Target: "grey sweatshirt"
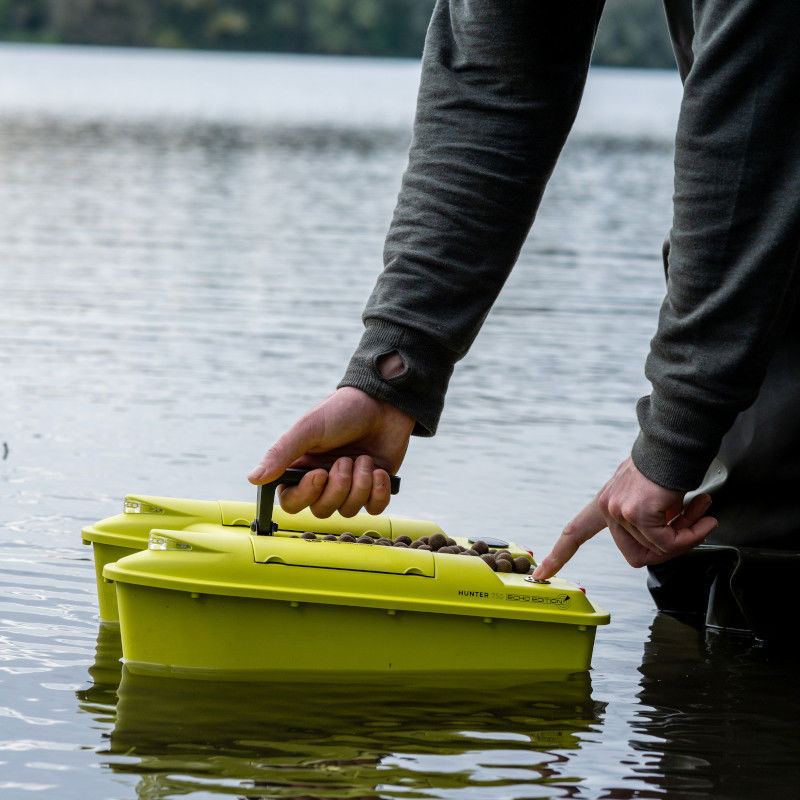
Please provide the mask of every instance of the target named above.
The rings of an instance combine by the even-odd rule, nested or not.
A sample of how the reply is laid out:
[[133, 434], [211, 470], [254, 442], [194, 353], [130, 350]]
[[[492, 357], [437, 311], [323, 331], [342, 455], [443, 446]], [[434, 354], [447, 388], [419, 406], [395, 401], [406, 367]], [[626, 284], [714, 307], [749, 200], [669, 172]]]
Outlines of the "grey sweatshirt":
[[[669, 241], [667, 292], [645, 369], [653, 391], [638, 403], [640, 433], [631, 451], [635, 465], [646, 477], [667, 488], [684, 491], [697, 487], [736, 415], [754, 401], [776, 344], [791, 323], [799, 291], [800, 199], [800, 5], [792, 0], [666, 0], [667, 14], [685, 87], [676, 141], [674, 215]], [[422, 77], [409, 161], [385, 246], [385, 265], [364, 312], [365, 332], [340, 385], [354, 386], [409, 413], [417, 422], [416, 434], [434, 435], [455, 362], [465, 355], [516, 260], [579, 105], [603, 0], [439, 0], [433, 13], [423, 57]], [[407, 365], [401, 375], [385, 380], [376, 367], [380, 355], [398, 351]]]

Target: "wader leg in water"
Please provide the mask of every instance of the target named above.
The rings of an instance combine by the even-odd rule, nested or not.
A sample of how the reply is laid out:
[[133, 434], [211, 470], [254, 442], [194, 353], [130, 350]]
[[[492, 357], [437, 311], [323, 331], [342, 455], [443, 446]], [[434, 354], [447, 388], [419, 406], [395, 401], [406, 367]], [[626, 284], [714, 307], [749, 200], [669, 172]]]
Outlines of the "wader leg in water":
[[[665, 563], [649, 568], [648, 586], [659, 610], [682, 616], [712, 628], [743, 631], [772, 642], [793, 646], [794, 633], [787, 629], [787, 610], [794, 607], [795, 583], [800, 575], [800, 316], [796, 307], [770, 364], [756, 403], [739, 415], [726, 437], [699, 490], [711, 493], [713, 501], [710, 512], [720, 523], [704, 545]], [[694, 63], [695, 11], [693, 0], [663, 0], [681, 80], [685, 80]], [[664, 247], [664, 266], [668, 268], [669, 242]]]
[[796, 310], [782, 341], [772, 359], [756, 402], [737, 417], [698, 491], [710, 493], [713, 499], [711, 512], [720, 522], [705, 544], [666, 563], [649, 568], [648, 587], [660, 610], [689, 618], [713, 628], [747, 632], [772, 643], [793, 645], [794, 635], [786, 626], [786, 610], [793, 607], [800, 567], [800, 315]]

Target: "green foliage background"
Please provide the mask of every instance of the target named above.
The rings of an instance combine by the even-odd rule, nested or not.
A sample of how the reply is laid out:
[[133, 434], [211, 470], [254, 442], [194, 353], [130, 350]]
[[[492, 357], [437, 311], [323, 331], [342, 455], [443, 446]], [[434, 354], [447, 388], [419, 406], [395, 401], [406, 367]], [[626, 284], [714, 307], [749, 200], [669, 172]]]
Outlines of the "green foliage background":
[[[0, 0], [0, 39], [90, 44], [386, 56], [419, 56], [433, 0]], [[619, 66], [674, 67], [660, 0], [608, 0], [597, 40], [594, 63]]]

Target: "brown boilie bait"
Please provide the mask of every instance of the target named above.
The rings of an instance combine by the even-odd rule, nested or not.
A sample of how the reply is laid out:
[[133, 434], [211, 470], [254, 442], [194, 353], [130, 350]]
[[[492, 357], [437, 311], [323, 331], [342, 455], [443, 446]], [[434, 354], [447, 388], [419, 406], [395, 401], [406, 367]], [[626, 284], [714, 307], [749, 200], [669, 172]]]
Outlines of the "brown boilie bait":
[[395, 540], [393, 547], [409, 548], [409, 543], [408, 545], [405, 541]]
[[302, 533], [301, 538], [308, 540], [316, 540], [316, 534], [310, 531], [306, 531]]
[[489, 546], [482, 540], [479, 540], [471, 543], [471, 549], [480, 555], [488, 554], [489, 550]]
[[337, 540], [337, 536], [334, 534], [327, 534], [322, 537], [322, 539], [328, 541], [333, 541]]
[[428, 545], [429, 544], [432, 550], [437, 550], [442, 547], [446, 545], [447, 539], [442, 533], [436, 533], [429, 537]]
[[531, 563], [529, 559], [524, 556], [520, 556], [513, 559], [514, 571], [520, 574], [527, 574], [531, 567]]
[[487, 553], [480, 556], [483, 561], [493, 570], [497, 569], [496, 568], [496, 560], [494, 554], [490, 553]]
[[463, 555], [472, 556], [479, 556], [480, 554], [473, 549], [467, 549], [462, 552]]
[[355, 536], [352, 533], [346, 532], [339, 535], [339, 541], [350, 542], [355, 542], [356, 540]]
[[497, 558], [496, 561], [496, 571], [504, 573], [510, 573], [514, 571], [513, 563], [509, 560], [504, 558]]
[[385, 537], [381, 537], [375, 541], [375, 544], [383, 546], [392, 546], [393, 543], [392, 540]]
[[456, 544], [455, 540], [450, 537], [446, 537], [446, 544], [451, 547], [456, 545]]
[[427, 551], [431, 551], [431, 547], [427, 544], [422, 544], [417, 548], [418, 550]]
[[406, 535], [400, 535], [395, 538], [395, 543], [400, 542], [410, 546], [412, 542], [411, 536]]
[[374, 544], [375, 540], [371, 537], [367, 535], [363, 535], [356, 540], [357, 543], [366, 544]]

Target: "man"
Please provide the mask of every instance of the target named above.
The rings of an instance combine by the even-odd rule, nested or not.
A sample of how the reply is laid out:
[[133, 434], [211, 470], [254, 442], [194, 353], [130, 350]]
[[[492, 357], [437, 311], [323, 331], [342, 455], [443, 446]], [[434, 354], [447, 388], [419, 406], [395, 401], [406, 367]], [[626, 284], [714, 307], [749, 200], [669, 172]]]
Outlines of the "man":
[[[654, 390], [637, 405], [641, 431], [629, 456], [595, 498], [568, 526], [534, 574], [542, 579], [555, 574], [585, 540], [606, 527], [632, 566], [660, 564], [705, 540], [718, 521], [707, 515], [712, 496], [700, 491], [684, 505], [685, 495], [700, 485], [722, 443], [721, 459], [709, 473], [719, 492], [732, 481], [740, 498], [756, 465], [762, 474], [779, 439], [791, 441], [797, 382], [786, 373], [797, 372], [796, 317], [800, 239], [800, 49], [796, 45], [800, 6], [790, 0], [666, 0], [665, 6], [684, 89], [676, 143], [673, 226], [665, 250], [667, 291], [645, 370]], [[366, 331], [337, 391], [312, 409], [276, 442], [249, 478], [255, 484], [275, 479], [289, 464], [332, 467], [329, 474], [317, 469], [280, 497], [288, 512], [308, 506], [319, 516], [383, 511], [389, 499], [387, 474], [398, 470], [411, 434], [434, 435], [453, 364], [465, 354], [517, 257], [575, 115], [583, 88], [603, 1], [438, 0], [429, 29], [409, 164], [386, 243], [385, 266], [364, 312]], [[778, 418], [788, 423], [783, 436], [765, 438], [753, 425], [765, 398], [754, 404], [769, 368], [771, 385], [781, 387]], [[779, 515], [787, 532], [796, 524], [784, 496]], [[730, 520], [733, 538], [751, 535], [736, 529], [736, 512]], [[755, 517], [765, 526], [770, 509], [763, 506]]]

